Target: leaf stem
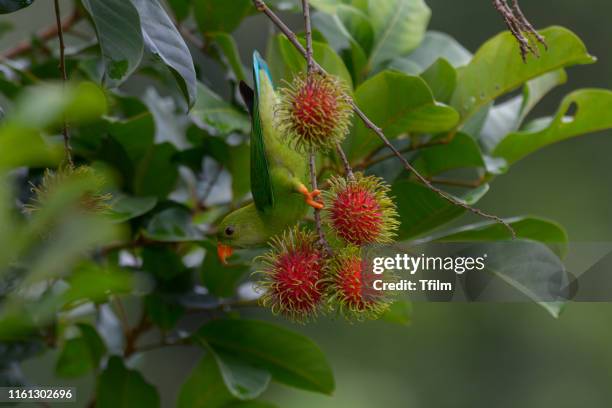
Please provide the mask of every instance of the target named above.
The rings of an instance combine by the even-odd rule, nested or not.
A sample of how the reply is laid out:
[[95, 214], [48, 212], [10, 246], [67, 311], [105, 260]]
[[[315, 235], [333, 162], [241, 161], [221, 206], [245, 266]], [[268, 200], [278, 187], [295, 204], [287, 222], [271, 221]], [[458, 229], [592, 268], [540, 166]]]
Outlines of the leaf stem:
[[[492, 220], [505, 226], [511, 233], [514, 238], [517, 235], [512, 227], [500, 217], [486, 213], [465, 203], [436, 187], [423, 176], [405, 159], [401, 153], [388, 139], [385, 135], [382, 129], [372, 122], [364, 112], [360, 109], [352, 98], [348, 99], [356, 115], [361, 119], [365, 126], [376, 134], [383, 143], [397, 158], [402, 164], [406, 170], [414, 174], [416, 178], [428, 188], [452, 204], [463, 208], [483, 218]], [[281, 31], [298, 51], [306, 58], [308, 58], [308, 52], [299, 41], [295, 33], [267, 6], [263, 0], [252, 0], [257, 10], [265, 14]], [[313, 58], [312, 65], [314, 70], [323, 75], [329, 75]]]

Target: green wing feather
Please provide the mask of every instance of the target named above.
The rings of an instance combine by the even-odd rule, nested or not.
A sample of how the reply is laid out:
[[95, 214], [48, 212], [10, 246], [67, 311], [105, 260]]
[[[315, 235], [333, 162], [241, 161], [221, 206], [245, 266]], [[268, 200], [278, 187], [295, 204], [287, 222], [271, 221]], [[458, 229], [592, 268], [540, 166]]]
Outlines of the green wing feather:
[[[269, 163], [267, 158], [260, 111], [262, 107], [266, 109], [273, 109], [273, 107], [263, 105], [260, 99], [261, 91], [261, 75], [266, 75], [272, 83], [272, 79], [267, 66], [257, 51], [253, 57], [253, 69], [255, 88], [252, 110], [251, 159], [250, 178], [252, 191], [254, 202], [258, 210], [262, 212], [266, 212], [273, 208], [275, 203], [273, 186], [271, 181]], [[263, 101], [264, 104], [268, 101]]]

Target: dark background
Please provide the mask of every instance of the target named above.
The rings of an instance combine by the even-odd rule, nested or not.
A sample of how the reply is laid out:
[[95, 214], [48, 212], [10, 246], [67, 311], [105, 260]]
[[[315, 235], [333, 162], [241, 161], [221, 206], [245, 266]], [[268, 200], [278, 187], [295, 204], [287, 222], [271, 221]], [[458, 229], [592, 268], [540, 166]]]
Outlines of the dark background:
[[[526, 304], [421, 304], [414, 305], [414, 323], [408, 329], [378, 322], [350, 325], [337, 320], [293, 327], [312, 336], [330, 358], [336, 374], [337, 391], [331, 398], [274, 385], [264, 397], [284, 407], [365, 407], [541, 408], [612, 407], [612, 304], [570, 304], [560, 319], [554, 320], [539, 306]], [[479, 205], [501, 216], [525, 214], [539, 215], [558, 221], [566, 227], [573, 242], [612, 242], [612, 201], [610, 167], [612, 147], [612, 133], [608, 132], [578, 138], [553, 146], [526, 158], [493, 183], [491, 191]], [[599, 60], [597, 64], [569, 69], [569, 83], [548, 96], [536, 111], [536, 115], [553, 114], [564, 94], [578, 87], [612, 87], [612, 3], [608, 0], [522, 0], [523, 11], [536, 26], [563, 25], [579, 35]], [[433, 11], [431, 28], [452, 34], [471, 51], [505, 27], [488, 0], [427, 0]], [[161, 387], [165, 406], [172, 406], [178, 388], [196, 359], [196, 349], [177, 349], [148, 353], [131, 363], [142, 368], [147, 378]], [[52, 21], [51, 1], [39, 0], [34, 6], [9, 17], [20, 30], [0, 40], [3, 49]], [[265, 19], [259, 16], [248, 19], [235, 35], [245, 58], [256, 47], [263, 50], [269, 27]], [[55, 356], [49, 355], [28, 364], [27, 369], [35, 379], [43, 383], [52, 377]], [[213, 67], [204, 66], [206, 81], [213, 84], [222, 79]], [[82, 396], [91, 388], [91, 379], [85, 379], [80, 390]], [[574, 248], [569, 262], [580, 258], [581, 253]]]

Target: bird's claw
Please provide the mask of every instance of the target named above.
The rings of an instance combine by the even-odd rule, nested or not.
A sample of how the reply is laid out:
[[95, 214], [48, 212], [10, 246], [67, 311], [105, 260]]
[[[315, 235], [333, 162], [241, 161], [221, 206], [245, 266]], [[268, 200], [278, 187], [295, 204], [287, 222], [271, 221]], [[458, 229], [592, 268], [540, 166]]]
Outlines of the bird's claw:
[[324, 208], [324, 204], [316, 200], [317, 197], [321, 195], [321, 190], [316, 189], [310, 192], [305, 185], [300, 185], [299, 192], [305, 196], [306, 204], [316, 209], [320, 210]]

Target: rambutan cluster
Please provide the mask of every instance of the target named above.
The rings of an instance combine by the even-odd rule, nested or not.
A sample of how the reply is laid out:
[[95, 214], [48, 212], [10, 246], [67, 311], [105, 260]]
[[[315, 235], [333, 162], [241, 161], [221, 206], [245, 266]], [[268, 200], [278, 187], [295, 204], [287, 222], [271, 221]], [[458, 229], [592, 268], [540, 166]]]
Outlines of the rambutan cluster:
[[270, 251], [260, 259], [259, 286], [263, 289], [262, 304], [271, 308], [274, 313], [278, 313], [300, 322], [307, 321], [322, 312], [330, 313], [335, 311], [349, 320], [377, 319], [388, 307], [391, 301], [387, 294], [374, 289], [374, 280], [389, 278], [374, 274], [367, 253], [367, 246], [391, 243], [399, 225], [394, 203], [388, 196], [388, 189], [380, 178], [356, 174], [351, 180], [335, 177], [329, 180], [330, 188], [324, 195], [325, 204], [324, 215], [325, 224], [333, 235], [331, 251], [322, 248], [317, 234], [301, 229], [293, 229], [272, 240]]
[[[352, 321], [378, 317], [389, 307], [390, 301], [386, 294], [374, 289], [374, 280], [387, 278], [374, 274], [366, 253], [369, 246], [393, 243], [399, 225], [395, 204], [389, 196], [389, 188], [381, 178], [348, 172], [347, 178], [334, 176], [327, 180], [329, 187], [323, 194], [323, 227], [328, 233], [329, 243], [317, 234], [300, 229], [293, 229], [272, 240], [270, 251], [261, 258], [259, 285], [264, 291], [261, 301], [275, 313], [279, 313], [297, 321], [309, 320], [322, 312], [335, 312]], [[295, 78], [292, 83], [280, 91], [281, 97], [275, 111], [276, 127], [298, 151], [308, 153], [324, 152], [339, 145], [349, 133], [353, 113], [347, 89], [338, 79], [328, 75], [304, 74]]]

